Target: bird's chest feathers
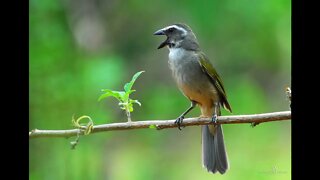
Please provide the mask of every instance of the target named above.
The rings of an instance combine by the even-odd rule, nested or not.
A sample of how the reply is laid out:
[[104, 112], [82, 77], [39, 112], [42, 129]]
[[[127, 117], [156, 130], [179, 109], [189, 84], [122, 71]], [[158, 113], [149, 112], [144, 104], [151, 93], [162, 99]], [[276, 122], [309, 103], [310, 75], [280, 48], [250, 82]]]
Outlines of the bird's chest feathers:
[[187, 51], [182, 48], [170, 48], [169, 59], [169, 66], [173, 73], [173, 77], [174, 77], [178, 84], [185, 83], [192, 85], [192, 84], [197, 82], [198, 80], [202, 78], [203, 74], [194, 52]]
[[181, 76], [185, 70], [192, 68], [194, 68], [194, 62], [192, 61], [195, 61], [194, 56], [190, 52], [185, 50], [182, 48], [170, 48], [169, 57], [169, 61], [168, 61], [170, 68], [173, 72], [174, 73], [179, 73]]
[[190, 99], [202, 103], [200, 104], [207, 103], [207, 101], [211, 101], [212, 97], [216, 98], [216, 90], [203, 71], [197, 59], [197, 55], [191, 51], [187, 51], [182, 48], [170, 48], [169, 59], [169, 66], [173, 73], [173, 76], [182, 92]]
[[175, 78], [187, 78], [187, 76], [189, 76], [198, 75], [200, 68], [200, 66], [194, 53], [195, 52], [188, 51], [182, 48], [170, 48], [169, 57], [169, 61], [168, 61], [170, 68], [173, 72]]
[[183, 58], [184, 58], [186, 54], [186, 50], [185, 50], [181, 48], [170, 48], [169, 51], [170, 51], [169, 54], [169, 63], [177, 63], [179, 61], [183, 60]]

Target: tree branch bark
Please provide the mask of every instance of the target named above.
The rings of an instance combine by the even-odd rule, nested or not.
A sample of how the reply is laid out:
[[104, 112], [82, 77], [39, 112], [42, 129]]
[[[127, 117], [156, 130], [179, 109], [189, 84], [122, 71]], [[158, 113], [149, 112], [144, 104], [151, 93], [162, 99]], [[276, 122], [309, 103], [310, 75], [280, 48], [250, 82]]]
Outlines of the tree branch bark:
[[[127, 122], [121, 123], [117, 123], [97, 125], [93, 126], [93, 128], [90, 134], [93, 133], [108, 131], [123, 130], [141, 129], [146, 128], [151, 128], [159, 130], [169, 128], [176, 128], [175, 120], [149, 120], [145, 121]], [[291, 119], [291, 111], [284, 111], [280, 112], [276, 112], [259, 114], [245, 115], [222, 116], [218, 116], [217, 124], [232, 124], [249, 123], [253, 123], [254, 126], [263, 122], [280, 121], [287, 120]], [[67, 137], [77, 136], [78, 134], [83, 135], [83, 130], [78, 129], [60, 130], [41, 130], [35, 129], [29, 132], [29, 138], [50, 137], [62, 137], [69, 138]], [[214, 124], [210, 118], [185, 118], [181, 126], [197, 126], [201, 125]]]

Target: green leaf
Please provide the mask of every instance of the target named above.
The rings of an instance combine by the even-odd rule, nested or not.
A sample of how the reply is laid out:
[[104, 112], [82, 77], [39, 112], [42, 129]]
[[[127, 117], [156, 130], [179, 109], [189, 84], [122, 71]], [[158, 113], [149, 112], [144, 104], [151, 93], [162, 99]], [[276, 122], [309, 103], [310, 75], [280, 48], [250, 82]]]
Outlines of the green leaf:
[[124, 89], [126, 92], [130, 92], [129, 94], [133, 92], [131, 92], [130, 91], [135, 81], [140, 75], [142, 73], [146, 71], [141, 71], [139, 72], [138, 72], [133, 76], [131, 81], [130, 82], [125, 84]]
[[129, 82], [130, 83], [126, 83], [124, 86], [125, 93], [126, 92], [130, 91], [130, 90], [132, 86], [133, 85]]
[[134, 104], [130, 103], [129, 102], [128, 107], [129, 112], [132, 112], [133, 110], [133, 105]]
[[[136, 91], [131, 89], [135, 81], [141, 74], [142, 73], [146, 71], [141, 71], [134, 74], [134, 75], [129, 83], [126, 83], [124, 86], [124, 90], [126, 91], [113, 91], [108, 89], [104, 89], [101, 91], [106, 92], [99, 97], [98, 100], [99, 101], [110, 96], [117, 98], [119, 101], [119, 103], [120, 109], [125, 110], [127, 113], [127, 115], [134, 110], [133, 107], [133, 103], [135, 103], [141, 106], [141, 103], [137, 100], [133, 100], [129, 98], [129, 95], [133, 92], [135, 92]], [[91, 131], [91, 126], [87, 125], [87, 131], [84, 133], [90, 133]]]
[[127, 94], [129, 94], [127, 95], [132, 94], [130, 93], [137, 91], [135, 90], [130, 90], [125, 93]]
[[118, 105], [121, 107], [119, 108], [125, 110], [127, 105], [127, 103], [119, 102]]
[[134, 100], [130, 99], [130, 103], [135, 103], [139, 105], [140, 107], [141, 105], [141, 104], [138, 100]]
[[150, 125], [149, 128], [152, 129], [157, 129], [157, 126], [155, 125]]
[[98, 99], [98, 101], [99, 101], [110, 96], [114, 97], [118, 99], [120, 101], [122, 100], [124, 95], [125, 95], [125, 92], [123, 91], [114, 91], [107, 89], [105, 89], [101, 90], [105, 92], [105, 93], [101, 95]]

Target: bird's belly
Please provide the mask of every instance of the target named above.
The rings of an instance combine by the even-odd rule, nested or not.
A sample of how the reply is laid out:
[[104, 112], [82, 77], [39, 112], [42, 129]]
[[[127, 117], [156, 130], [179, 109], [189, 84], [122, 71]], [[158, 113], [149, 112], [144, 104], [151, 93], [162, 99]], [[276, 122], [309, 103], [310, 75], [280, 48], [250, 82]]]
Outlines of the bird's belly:
[[178, 85], [179, 89], [182, 91], [185, 96], [201, 105], [212, 106], [213, 101], [219, 101], [218, 92], [212, 83], [209, 78], [202, 69], [197, 59], [197, 56], [192, 52], [182, 51], [185, 53], [181, 53], [182, 50], [170, 50], [169, 59], [169, 66], [172, 71], [174, 79]]
[[186, 84], [180, 83], [182, 84], [178, 84], [179, 88], [183, 93], [183, 94], [191, 100], [196, 102], [201, 105], [206, 105], [211, 106], [213, 102], [219, 101], [219, 97], [216, 89], [212, 86], [190, 86]]
[[202, 70], [199, 64], [189, 64], [176, 69], [176, 72], [174, 72], [176, 81], [180, 90], [182, 91], [185, 96], [201, 105], [201, 104], [211, 106], [212, 102], [214, 101], [218, 101], [219, 96], [217, 91], [213, 84], [210, 81], [208, 77]]

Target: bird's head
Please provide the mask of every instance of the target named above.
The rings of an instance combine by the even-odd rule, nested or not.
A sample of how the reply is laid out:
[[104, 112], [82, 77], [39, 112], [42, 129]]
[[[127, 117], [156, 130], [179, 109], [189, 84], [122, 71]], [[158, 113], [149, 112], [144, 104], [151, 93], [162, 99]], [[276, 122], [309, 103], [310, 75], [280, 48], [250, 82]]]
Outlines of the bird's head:
[[167, 39], [159, 45], [158, 49], [168, 46], [170, 48], [184, 48], [190, 50], [196, 50], [199, 48], [198, 43], [196, 37], [192, 31], [190, 27], [185, 24], [179, 23], [178, 23], [163, 28], [155, 32], [154, 35], [166, 35]]

